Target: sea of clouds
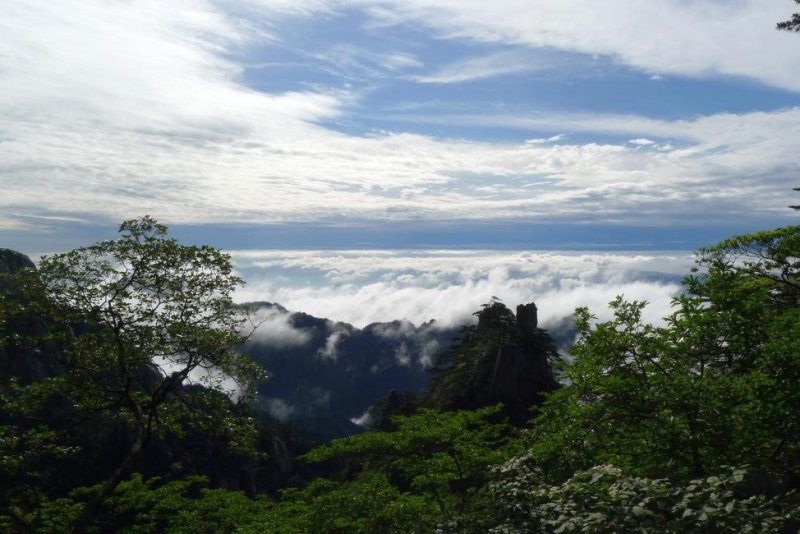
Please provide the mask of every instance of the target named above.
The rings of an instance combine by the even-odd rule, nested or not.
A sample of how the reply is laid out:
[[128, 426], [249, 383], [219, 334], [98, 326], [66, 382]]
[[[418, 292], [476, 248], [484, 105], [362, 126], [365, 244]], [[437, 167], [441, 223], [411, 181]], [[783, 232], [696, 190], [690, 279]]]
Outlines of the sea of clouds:
[[[238, 271], [247, 283], [236, 295], [241, 302], [267, 301], [279, 303], [291, 311], [299, 311], [360, 327], [371, 323], [404, 320], [417, 324], [433, 320], [445, 327], [473, 321], [472, 314], [495, 296], [511, 308], [521, 303], [536, 302], [541, 326], [546, 328], [569, 318], [576, 307], [586, 306], [601, 319], [609, 318], [608, 303], [619, 294], [630, 300], [645, 300], [649, 303], [644, 316], [647, 321], [658, 322], [671, 312], [671, 299], [681, 292], [680, 279], [687, 274], [693, 262], [693, 255], [687, 252], [605, 253], [457, 250], [396, 250], [300, 251], [271, 250], [267, 251], [235, 251], [231, 253]], [[270, 334], [283, 338], [286, 324], [269, 324]], [[281, 315], [274, 315], [277, 321], [283, 320]]]

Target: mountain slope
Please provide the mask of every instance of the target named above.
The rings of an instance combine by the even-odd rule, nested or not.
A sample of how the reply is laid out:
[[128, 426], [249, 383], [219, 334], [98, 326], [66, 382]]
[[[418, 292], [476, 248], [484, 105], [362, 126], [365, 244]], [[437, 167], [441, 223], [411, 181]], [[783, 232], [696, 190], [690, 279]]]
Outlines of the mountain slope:
[[418, 392], [424, 388], [429, 379], [428, 370], [438, 352], [447, 348], [459, 332], [454, 328], [441, 328], [433, 321], [416, 326], [406, 320], [371, 324], [361, 329], [348, 324], [315, 317], [304, 313], [293, 313], [275, 303], [262, 302], [253, 304], [256, 309], [255, 317], [261, 323], [242, 351], [268, 370], [270, 378], [258, 388], [260, 403], [274, 417], [280, 420], [321, 424], [325, 418], [328, 426], [338, 419], [345, 432], [348, 420], [357, 420], [376, 402], [393, 390]]

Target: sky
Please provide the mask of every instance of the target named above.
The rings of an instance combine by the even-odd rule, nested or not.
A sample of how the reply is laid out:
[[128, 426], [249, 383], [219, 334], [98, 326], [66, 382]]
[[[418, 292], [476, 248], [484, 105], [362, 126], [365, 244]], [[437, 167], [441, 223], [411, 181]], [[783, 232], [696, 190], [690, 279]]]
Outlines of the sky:
[[[797, 223], [797, 215], [785, 206], [800, 202], [791, 188], [800, 185], [800, 36], [774, 30], [797, 6], [788, 0], [302, 0], [4, 0], [0, 10], [0, 245], [34, 255], [62, 251], [113, 235], [122, 220], [148, 214], [169, 225], [179, 238], [236, 252], [243, 263], [249, 251], [307, 251], [315, 257], [353, 258], [324, 251], [371, 251], [373, 258], [405, 251], [485, 251], [484, 258], [513, 262], [520, 251], [593, 252], [598, 259], [613, 251], [621, 258], [689, 251], [733, 234]], [[316, 287], [329, 278], [327, 268], [317, 270]], [[478, 279], [489, 280], [488, 265]]]

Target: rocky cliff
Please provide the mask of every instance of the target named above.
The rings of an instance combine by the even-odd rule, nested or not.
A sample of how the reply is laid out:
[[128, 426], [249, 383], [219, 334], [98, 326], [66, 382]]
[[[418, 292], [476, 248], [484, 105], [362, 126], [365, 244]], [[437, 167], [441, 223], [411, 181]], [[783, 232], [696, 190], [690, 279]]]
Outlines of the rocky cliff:
[[35, 270], [35, 264], [25, 255], [9, 249], [0, 248], [0, 304], [3, 308], [1, 317], [4, 323], [0, 325], [0, 385], [5, 384], [10, 377], [17, 377], [22, 384], [27, 384], [49, 376], [53, 376], [63, 371], [63, 366], [59, 363], [61, 348], [58, 344], [46, 340], [47, 326], [46, 319], [33, 313], [17, 313], [16, 306], [20, 299], [17, 283], [14, 276], [25, 269]]
[[15, 273], [25, 268], [35, 269], [34, 263], [24, 254], [8, 249], [0, 248], [0, 273]]
[[493, 301], [477, 313], [478, 321], [476, 326], [466, 331], [463, 339], [440, 357], [426, 395], [428, 403], [437, 408], [446, 409], [474, 409], [499, 403], [504, 404], [504, 413], [513, 424], [523, 424], [529, 417], [531, 407], [542, 402], [543, 394], [557, 389], [559, 385], [552, 372], [552, 363], [559, 358], [556, 343], [546, 330], [539, 328], [537, 308], [533, 303], [518, 306], [515, 314], [499, 301]]
[[[488, 389], [489, 403], [500, 402], [506, 406], [511, 420], [522, 424], [528, 417], [530, 407], [543, 402], [542, 394], [556, 389], [558, 384], [552, 372], [551, 363], [558, 355], [554, 342], [547, 332], [538, 327], [537, 309], [534, 303], [517, 306], [516, 315], [516, 336], [497, 347], [497, 352], [494, 358], [494, 367]], [[489, 321], [495, 311], [491, 308], [485, 308], [479, 316], [479, 332], [481, 322]]]
[[258, 388], [261, 404], [278, 419], [293, 422], [315, 433], [322, 439], [344, 435], [359, 430], [350, 420], [358, 420], [377, 401], [393, 390], [420, 393], [429, 381], [429, 370], [437, 353], [449, 346], [458, 331], [453, 328], [441, 328], [433, 322], [417, 325], [404, 321], [374, 323], [359, 329], [349, 324], [316, 317], [300, 312], [291, 312], [278, 304], [262, 302], [256, 304], [256, 318], [262, 323], [242, 350], [268, 370], [270, 378]]

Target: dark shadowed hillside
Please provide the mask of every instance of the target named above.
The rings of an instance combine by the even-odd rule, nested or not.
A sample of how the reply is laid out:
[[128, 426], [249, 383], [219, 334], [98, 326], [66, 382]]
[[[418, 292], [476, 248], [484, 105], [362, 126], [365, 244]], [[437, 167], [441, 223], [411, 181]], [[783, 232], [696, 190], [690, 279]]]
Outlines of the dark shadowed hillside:
[[441, 328], [433, 321], [416, 326], [405, 320], [371, 324], [361, 329], [348, 324], [315, 317], [304, 313], [292, 313], [278, 304], [258, 302], [256, 316], [262, 322], [243, 351], [268, 370], [270, 378], [258, 388], [260, 401], [273, 417], [283, 421], [293, 421], [310, 430], [324, 434], [341, 435], [358, 431], [355, 422], [377, 401], [393, 390], [419, 392], [425, 387], [429, 378], [428, 370], [437, 354], [448, 347], [458, 332], [456, 328]]
[[[279, 421], [291, 421], [312, 437], [323, 439], [360, 431], [358, 424], [364, 424], [368, 409], [391, 392], [421, 393], [432, 377], [431, 371], [440, 354], [448, 350], [464, 333], [461, 328], [440, 327], [434, 320], [417, 326], [407, 321], [374, 323], [360, 329], [349, 324], [316, 317], [300, 312], [291, 312], [279, 304], [262, 302], [254, 304], [257, 319], [261, 322], [243, 351], [269, 371], [270, 378], [258, 388], [260, 405]], [[571, 321], [566, 319], [552, 326], [553, 337], [559, 350], [565, 351], [574, 339], [575, 331]], [[506, 374], [515, 372], [511, 365]]]

